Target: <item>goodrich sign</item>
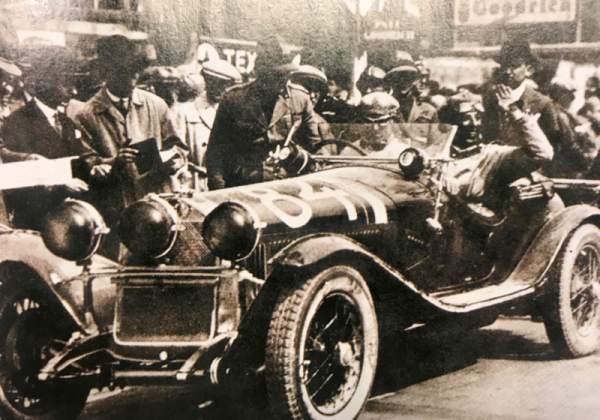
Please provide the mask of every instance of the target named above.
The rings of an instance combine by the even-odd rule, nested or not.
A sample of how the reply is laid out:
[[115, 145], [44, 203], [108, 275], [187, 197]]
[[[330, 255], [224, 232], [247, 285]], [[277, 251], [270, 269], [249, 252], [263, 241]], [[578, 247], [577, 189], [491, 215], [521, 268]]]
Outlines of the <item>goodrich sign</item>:
[[517, 24], [528, 23], [559, 22], [565, 22], [574, 21], [576, 17], [577, 0], [457, 0], [455, 10], [455, 25], [486, 25], [496, 23], [513, 23]]

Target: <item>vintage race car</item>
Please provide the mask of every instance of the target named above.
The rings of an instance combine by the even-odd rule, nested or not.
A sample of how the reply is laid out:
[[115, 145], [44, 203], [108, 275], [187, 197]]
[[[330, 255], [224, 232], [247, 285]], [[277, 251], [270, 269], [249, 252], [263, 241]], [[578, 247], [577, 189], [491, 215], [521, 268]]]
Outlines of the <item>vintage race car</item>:
[[[600, 210], [587, 204], [565, 206], [549, 179], [522, 179], [502, 190], [505, 206], [491, 209], [444, 192], [444, 177], [453, 160], [451, 146], [455, 128], [443, 125], [333, 125], [338, 156], [311, 156], [293, 147], [273, 154], [274, 172], [281, 164], [311, 173], [297, 177], [210, 192], [150, 195], [126, 209], [119, 224], [109, 233], [100, 214], [88, 203], [72, 199], [48, 216], [43, 233], [3, 229], [0, 233], [0, 418], [32, 420], [66, 420], [78, 417], [91, 388], [133, 385], [194, 385], [207, 391], [205, 397], [219, 395], [240, 396], [249, 389], [265, 386], [269, 409], [275, 419], [355, 419], [368, 399], [385, 338], [416, 327], [456, 325], [476, 328], [493, 322], [497, 315], [518, 305], [537, 319], [543, 319], [550, 341], [560, 356], [579, 357], [597, 351], [600, 335]], [[105, 235], [118, 235], [123, 246], [118, 264], [97, 254]]]

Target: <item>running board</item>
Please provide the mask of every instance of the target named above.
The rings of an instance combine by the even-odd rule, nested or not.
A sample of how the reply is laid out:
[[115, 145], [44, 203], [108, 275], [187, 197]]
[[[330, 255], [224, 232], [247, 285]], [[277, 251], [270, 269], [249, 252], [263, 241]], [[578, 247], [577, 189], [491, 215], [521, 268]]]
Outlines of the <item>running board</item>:
[[525, 296], [534, 292], [535, 288], [531, 285], [525, 284], [521, 282], [512, 282], [508, 281], [498, 285], [492, 285], [466, 292], [448, 295], [442, 297], [436, 298], [442, 304], [458, 308], [464, 308], [490, 305], [494, 303], [499, 303], [505, 300], [513, 299], [517, 297]]

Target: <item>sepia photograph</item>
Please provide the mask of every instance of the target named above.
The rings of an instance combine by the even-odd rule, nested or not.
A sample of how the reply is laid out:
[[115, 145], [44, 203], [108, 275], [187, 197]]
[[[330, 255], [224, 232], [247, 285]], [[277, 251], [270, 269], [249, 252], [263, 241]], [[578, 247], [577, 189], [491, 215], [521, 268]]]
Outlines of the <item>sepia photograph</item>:
[[0, 420], [600, 420], [600, 3], [596, 0], [0, 0]]

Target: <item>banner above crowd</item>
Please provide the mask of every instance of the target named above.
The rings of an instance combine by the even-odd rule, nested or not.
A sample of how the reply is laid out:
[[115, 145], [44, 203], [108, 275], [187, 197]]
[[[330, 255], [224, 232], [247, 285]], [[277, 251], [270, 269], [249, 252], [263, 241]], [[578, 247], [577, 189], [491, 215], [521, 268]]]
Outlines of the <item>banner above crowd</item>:
[[521, 24], [555, 22], [570, 22], [576, 20], [577, 0], [457, 0], [455, 4], [455, 25], [485, 25], [502, 23], [507, 24]]

